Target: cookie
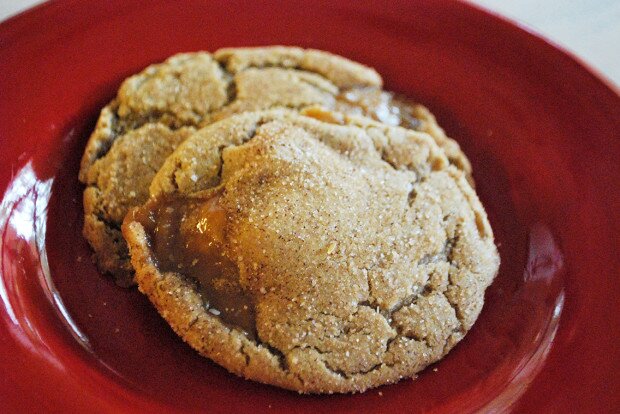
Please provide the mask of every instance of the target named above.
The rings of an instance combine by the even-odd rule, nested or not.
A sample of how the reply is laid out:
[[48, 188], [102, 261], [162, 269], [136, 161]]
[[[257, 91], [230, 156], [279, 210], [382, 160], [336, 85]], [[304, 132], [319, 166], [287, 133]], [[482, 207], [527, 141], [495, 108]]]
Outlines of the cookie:
[[[145, 201], [147, 186], [162, 161], [191, 130], [241, 112], [280, 107], [299, 109], [317, 104], [349, 113], [363, 113], [388, 123], [402, 123], [411, 128], [426, 131], [447, 151], [454, 163], [469, 174], [470, 168], [467, 159], [453, 140], [449, 139], [424, 107], [395, 99], [391, 94], [381, 90], [382, 80], [374, 70], [341, 57], [324, 52], [290, 47], [265, 47], [267, 48], [222, 49], [212, 54], [201, 52], [176, 55], [160, 64], [153, 65], [123, 82], [114, 101], [103, 109], [96, 127], [87, 144], [82, 160], [79, 178], [87, 186], [84, 195], [84, 235], [92, 246], [100, 271], [112, 273], [120, 285], [131, 285], [133, 274], [127, 255], [127, 248], [119, 230], [125, 212]], [[132, 133], [146, 126], [159, 126], [168, 130], [168, 134], [158, 134], [148, 141], [137, 139], [142, 133]], [[125, 175], [141, 170], [141, 177]], [[152, 149], [141, 149], [142, 144], [151, 145]], [[113, 170], [104, 174], [99, 173], [103, 168]]]
[[488, 219], [464, 172], [449, 163], [446, 156], [429, 135], [356, 117], [315, 110], [307, 110], [307, 116], [286, 109], [239, 114], [205, 127], [180, 144], [152, 181], [150, 201], [127, 214], [122, 229], [129, 246], [138, 285], [177, 334], [197, 351], [239, 376], [304, 393], [356, 392], [409, 377], [442, 358], [471, 328], [483, 306], [484, 293], [498, 270], [499, 258]]

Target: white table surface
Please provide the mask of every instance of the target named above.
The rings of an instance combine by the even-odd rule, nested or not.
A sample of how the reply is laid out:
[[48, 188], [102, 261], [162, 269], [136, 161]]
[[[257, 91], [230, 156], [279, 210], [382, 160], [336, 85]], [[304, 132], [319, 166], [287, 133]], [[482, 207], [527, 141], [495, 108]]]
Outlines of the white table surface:
[[[521, 23], [559, 44], [584, 60], [617, 85], [620, 85], [620, 0], [472, 0], [472, 1]], [[31, 6], [43, 2], [39, 0], [0, 0], [0, 21], [13, 15]]]

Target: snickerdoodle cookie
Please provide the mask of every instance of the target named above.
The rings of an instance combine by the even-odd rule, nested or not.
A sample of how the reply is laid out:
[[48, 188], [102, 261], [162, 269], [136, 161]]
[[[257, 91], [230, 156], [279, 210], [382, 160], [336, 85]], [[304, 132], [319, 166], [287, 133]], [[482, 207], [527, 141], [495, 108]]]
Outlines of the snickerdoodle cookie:
[[499, 259], [486, 213], [463, 172], [450, 163], [444, 152], [429, 135], [355, 116], [348, 116], [314, 108], [301, 113], [284, 109], [238, 114], [205, 127], [183, 142], [168, 158], [152, 182], [150, 200], [126, 216], [122, 229], [129, 246], [138, 285], [180, 337], [201, 353], [239, 376], [306, 393], [357, 392], [415, 375], [420, 370], [443, 357], [470, 329], [482, 308], [485, 291], [498, 271]]

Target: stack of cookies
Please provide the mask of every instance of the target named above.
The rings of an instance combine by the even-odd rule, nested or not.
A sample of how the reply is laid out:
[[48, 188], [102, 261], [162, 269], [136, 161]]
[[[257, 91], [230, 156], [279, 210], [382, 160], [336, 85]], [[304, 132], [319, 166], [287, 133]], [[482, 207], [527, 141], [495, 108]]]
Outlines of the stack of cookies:
[[358, 392], [414, 375], [443, 356], [463, 338], [481, 312], [485, 290], [498, 272], [499, 258], [487, 216], [472, 187], [471, 166], [456, 142], [447, 136], [426, 108], [383, 90], [381, 77], [371, 68], [325, 52], [291, 47], [264, 47], [176, 55], [127, 79], [101, 115], [83, 155], [79, 179], [84, 183], [84, 235], [92, 246], [100, 271], [112, 274], [120, 286], [137, 285], [179, 336], [200, 353], [239, 376], [306, 393]]

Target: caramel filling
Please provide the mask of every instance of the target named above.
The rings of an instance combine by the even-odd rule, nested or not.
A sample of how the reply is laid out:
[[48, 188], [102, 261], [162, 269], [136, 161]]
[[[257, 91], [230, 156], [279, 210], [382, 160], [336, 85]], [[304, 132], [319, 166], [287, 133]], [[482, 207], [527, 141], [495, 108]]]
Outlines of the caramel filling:
[[240, 329], [252, 338], [256, 338], [255, 325], [254, 302], [251, 294], [240, 285], [238, 267], [225, 253], [227, 212], [219, 205], [220, 195], [201, 198], [176, 195], [169, 195], [149, 200], [145, 205], [133, 211], [133, 218], [142, 224], [147, 233], [160, 272], [175, 272], [191, 278], [197, 283], [198, 289], [209, 312], [218, 317], [226, 324]]
[[356, 88], [344, 92], [337, 97], [336, 110], [345, 111], [349, 113], [356, 112], [360, 115], [364, 115], [386, 124], [394, 126], [400, 126], [414, 130], [418, 130], [421, 126], [421, 120], [414, 115], [415, 111], [416, 103], [406, 98], [400, 97], [391, 92], [387, 92], [374, 88]]

